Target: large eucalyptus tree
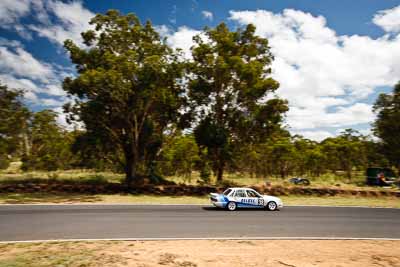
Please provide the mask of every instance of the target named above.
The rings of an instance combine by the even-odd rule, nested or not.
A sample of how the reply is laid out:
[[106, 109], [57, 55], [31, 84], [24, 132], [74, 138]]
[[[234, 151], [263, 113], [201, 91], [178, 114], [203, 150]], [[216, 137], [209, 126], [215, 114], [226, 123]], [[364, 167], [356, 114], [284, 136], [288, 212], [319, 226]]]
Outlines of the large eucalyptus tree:
[[288, 111], [287, 102], [274, 96], [273, 92], [278, 89], [279, 83], [272, 78], [270, 65], [273, 59], [267, 39], [255, 35], [255, 27], [250, 24], [244, 29], [231, 31], [223, 22], [213, 29], [207, 28], [203, 34], [194, 37], [195, 45], [191, 48], [193, 60], [190, 65], [189, 86], [189, 94], [197, 120], [197, 125], [195, 132], [197, 143], [201, 146], [207, 148], [218, 181], [222, 180], [223, 172], [227, 162], [230, 158], [230, 152], [234, 147], [244, 143], [265, 141], [272, 132], [281, 126], [283, 112]]
[[63, 89], [76, 99], [74, 103], [66, 105], [66, 110], [72, 114], [70, 119], [82, 120], [88, 134], [99, 138], [104, 146], [115, 151], [117, 156], [120, 150], [121, 156], [118, 161], [122, 164], [125, 170], [127, 183], [138, 181], [148, 174], [148, 167], [161, 145], [163, 133], [168, 126], [178, 120], [178, 112], [182, 103], [182, 90], [177, 81], [181, 76], [182, 68], [175, 53], [165, 42], [154, 29], [150, 22], [142, 24], [134, 14], [121, 15], [117, 10], [110, 10], [104, 14], [98, 14], [90, 22], [96, 28], [82, 33], [86, 47], [82, 48], [69, 39], [65, 43], [65, 48], [69, 51], [71, 60], [76, 66], [77, 76], [64, 79]]

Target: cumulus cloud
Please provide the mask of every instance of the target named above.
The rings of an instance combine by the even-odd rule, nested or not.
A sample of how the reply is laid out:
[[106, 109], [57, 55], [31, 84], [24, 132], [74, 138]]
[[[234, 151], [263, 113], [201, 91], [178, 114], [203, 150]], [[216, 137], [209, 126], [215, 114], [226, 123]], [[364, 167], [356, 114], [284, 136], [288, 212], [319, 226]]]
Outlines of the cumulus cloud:
[[[338, 128], [363, 126], [371, 123], [375, 118], [367, 99], [378, 87], [394, 85], [400, 76], [400, 34], [396, 36], [385, 34], [378, 38], [356, 35], [339, 35], [332, 29], [328, 27], [326, 19], [322, 16], [316, 16], [299, 10], [287, 9], [280, 13], [274, 13], [265, 10], [249, 11], [231, 11], [229, 19], [241, 26], [251, 23], [257, 27], [256, 34], [268, 38], [271, 49], [275, 57], [273, 64], [273, 77], [279, 81], [281, 85], [278, 95], [289, 100], [290, 109], [287, 115], [287, 122], [293, 133], [301, 133], [305, 136], [314, 139], [318, 139], [335, 135]], [[173, 33], [169, 30], [167, 34], [169, 44], [175, 48], [182, 48], [186, 56], [190, 59], [190, 48], [193, 44], [192, 37], [202, 32], [186, 27], [181, 27]], [[373, 19], [374, 23], [378, 24], [377, 19], [386, 16], [392, 17], [399, 7], [379, 12]], [[397, 29], [393, 26], [384, 28], [388, 32]]]
[[19, 1], [11, 0], [3, 0], [1, 1], [0, 2], [0, 23], [4, 25], [8, 25], [12, 23], [14, 23], [18, 21], [20, 17], [27, 15], [30, 10], [30, 0], [17, 0]]
[[203, 18], [207, 19], [211, 21], [213, 20], [213, 13], [209, 11], [205, 10], [202, 11]]
[[[32, 31], [42, 37], [49, 39], [50, 41], [60, 45], [67, 39], [71, 39], [79, 45], [82, 45], [81, 31], [82, 32], [92, 28], [89, 24], [90, 19], [96, 15], [84, 7], [80, 1], [73, 1], [65, 2], [53, 0], [4, 0], [0, 2], [0, 27], [17, 32], [21, 36], [26, 39], [32, 39]], [[35, 22], [25, 26], [20, 20], [25, 17], [29, 17]]]
[[66, 39], [70, 39], [81, 46], [82, 42], [81, 32], [94, 28], [89, 23], [90, 19], [96, 15], [82, 6], [82, 3], [77, 1], [64, 3], [57, 1], [47, 1], [46, 7], [49, 14], [52, 14], [56, 18], [55, 23], [45, 18], [44, 14], [42, 20], [44, 23], [37, 25], [29, 25], [30, 29], [36, 32], [39, 36], [47, 38], [51, 41], [61, 45]]
[[166, 35], [167, 39], [167, 43], [173, 48], [181, 48], [186, 58], [191, 58], [191, 54], [190, 49], [193, 45], [193, 37], [201, 33], [201, 31], [195, 30], [185, 26], [178, 28], [177, 32], [168, 32]]
[[[0, 28], [8, 30], [13, 30], [25, 39], [32, 39], [33, 33], [45, 38], [58, 45], [62, 45], [66, 39], [71, 39], [80, 46], [82, 43], [81, 32], [91, 28], [88, 22], [95, 14], [88, 10], [83, 6], [81, 1], [71, 1], [65, 2], [53, 0], [4, 0], [0, 2]], [[23, 47], [19, 41], [11, 40], [0, 37], [0, 81], [10, 87], [25, 90], [25, 97], [27, 101], [36, 106], [59, 107], [66, 101], [65, 94], [61, 87], [61, 81], [67, 76], [71, 76], [70, 71], [63, 67], [56, 64], [50, 64], [37, 59]], [[29, 25], [23, 24], [25, 18], [29, 18]]]
[[4, 72], [8, 73], [12, 73], [20, 77], [29, 77], [44, 82], [48, 82], [51, 77], [52, 79], [53, 73], [52, 68], [48, 64], [41, 62], [36, 59], [29, 53], [22, 48], [18, 47], [13, 50], [3, 46], [4, 47], [0, 47], [0, 69]]
[[374, 23], [384, 29], [385, 31], [390, 32], [396, 32], [394, 33], [400, 32], [400, 6], [398, 6], [391, 9], [384, 10], [379, 12], [374, 16], [373, 21]]
[[291, 133], [296, 134], [303, 136], [305, 138], [317, 141], [321, 141], [329, 137], [331, 137], [335, 136], [331, 133], [327, 131], [321, 130], [317, 130], [313, 131], [294, 131]]
[[37, 59], [31, 54], [23, 48], [20, 42], [2, 38], [0, 41], [0, 81], [4, 84], [8, 85], [10, 88], [21, 89], [25, 91], [25, 98], [31, 103], [39, 106], [53, 106], [60, 105], [64, 102], [65, 94], [61, 87], [61, 80], [65, 74], [60, 66], [56, 67], [52, 65]]
[[[332, 128], [329, 132], [333, 133], [336, 127], [349, 127], [372, 122], [374, 118], [370, 105], [362, 102], [379, 86], [392, 86], [400, 76], [400, 37], [390, 38], [386, 35], [376, 39], [366, 36], [352, 35], [354, 36], [338, 35], [326, 25], [326, 19], [322, 16], [316, 16], [297, 10], [287, 9], [277, 14], [265, 10], [249, 11], [231, 11], [229, 19], [241, 25], [252, 23], [257, 27], [256, 34], [268, 38], [275, 60], [273, 64], [273, 76], [282, 84], [277, 94], [289, 100], [290, 109], [287, 115], [287, 121], [293, 131], [302, 131], [309, 136], [324, 136], [323, 132], [317, 130], [322, 127]], [[384, 12], [377, 15], [389, 15], [388, 11]], [[395, 29], [386, 27], [385, 31]]]

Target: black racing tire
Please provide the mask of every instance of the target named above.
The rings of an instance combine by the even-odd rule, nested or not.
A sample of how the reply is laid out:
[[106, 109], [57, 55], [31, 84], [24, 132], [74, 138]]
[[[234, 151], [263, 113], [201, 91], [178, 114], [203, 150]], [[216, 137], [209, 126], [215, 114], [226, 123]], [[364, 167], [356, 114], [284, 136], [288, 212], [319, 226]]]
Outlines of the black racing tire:
[[276, 202], [274, 201], [269, 201], [266, 206], [267, 210], [271, 211], [275, 211], [278, 210], [278, 206]]
[[235, 202], [231, 201], [227, 203], [226, 209], [229, 211], [235, 211], [237, 208], [237, 204]]

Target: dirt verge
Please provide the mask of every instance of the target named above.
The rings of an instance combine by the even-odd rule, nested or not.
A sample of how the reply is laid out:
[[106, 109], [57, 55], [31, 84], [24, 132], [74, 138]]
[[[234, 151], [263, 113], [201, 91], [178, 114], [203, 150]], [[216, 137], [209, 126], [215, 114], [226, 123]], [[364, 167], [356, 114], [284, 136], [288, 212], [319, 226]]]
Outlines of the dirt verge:
[[12, 244], [0, 244], [0, 266], [55, 266], [139, 266], [143, 267], [150, 266], [184, 266], [188, 267], [201, 266], [302, 266], [339, 266], [343, 267], [352, 266], [392, 266], [396, 267], [400, 266], [400, 241], [363, 240], [231, 240], [186, 240], [182, 241], [133, 241], [75, 242]]

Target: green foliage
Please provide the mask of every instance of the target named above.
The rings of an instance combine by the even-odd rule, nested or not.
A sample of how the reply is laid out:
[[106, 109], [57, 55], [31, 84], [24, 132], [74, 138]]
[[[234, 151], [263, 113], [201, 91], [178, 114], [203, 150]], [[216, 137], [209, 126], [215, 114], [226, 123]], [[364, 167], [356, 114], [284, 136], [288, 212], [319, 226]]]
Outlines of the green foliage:
[[174, 137], [169, 137], [169, 141], [167, 138], [167, 143], [161, 155], [160, 166], [162, 173], [168, 175], [175, 175], [182, 176], [190, 182], [192, 173], [196, 166], [199, 162], [199, 150], [197, 145], [192, 135], [184, 135], [180, 134]]
[[70, 133], [73, 137], [73, 141], [72, 143], [71, 150], [74, 155], [74, 162], [72, 163], [74, 168], [93, 169], [99, 171], [110, 170], [116, 172], [123, 172], [123, 167], [119, 164], [115, 164], [121, 157], [121, 151], [111, 152], [114, 151], [113, 147], [111, 143], [101, 143], [101, 139], [96, 135], [91, 135], [89, 132], [81, 130], [76, 130]]
[[327, 138], [322, 144], [324, 148], [328, 155], [327, 160], [331, 163], [330, 169], [338, 169], [342, 170], [346, 172], [348, 178], [351, 179], [352, 171], [354, 167], [366, 167], [366, 156], [367, 158], [366, 148], [362, 139], [359, 133], [355, 131], [350, 129], [346, 129], [340, 136], [333, 138]]
[[205, 162], [202, 166], [200, 170], [200, 182], [204, 184], [209, 184], [211, 179], [210, 180], [211, 174], [211, 170], [209, 166], [208, 162]]
[[23, 163], [22, 168], [24, 170], [42, 170], [53, 171], [59, 169], [65, 169], [69, 168], [73, 156], [70, 149], [70, 146], [73, 140], [68, 132], [67, 132], [58, 125], [56, 121], [57, 114], [53, 111], [49, 110], [43, 110], [34, 114], [29, 129], [29, 133], [30, 153], [26, 153], [22, 158]]
[[196, 114], [196, 118], [199, 122], [195, 130], [196, 141], [201, 148], [207, 148], [208, 153], [218, 180], [222, 179], [224, 169], [231, 156], [232, 149], [242, 143], [258, 142], [270, 136], [273, 131], [280, 128], [283, 113], [288, 110], [286, 101], [275, 98], [266, 101], [262, 101], [268, 94], [274, 92], [279, 86], [278, 82], [267, 76], [272, 72], [269, 66], [273, 58], [269, 50], [267, 39], [256, 36], [254, 26], [250, 24], [244, 29], [231, 32], [225, 24], [221, 23], [214, 29], [205, 28], [206, 40], [199, 35], [194, 38], [195, 45], [191, 48], [193, 60], [189, 65], [189, 95], [192, 105], [192, 109]]
[[384, 166], [385, 158], [380, 154], [379, 147], [373, 141], [353, 130], [347, 129], [339, 136], [332, 138], [328, 138], [319, 143], [314, 141], [309, 140], [297, 135], [293, 136], [282, 136], [276, 135], [266, 142], [261, 144], [244, 146], [234, 154], [234, 161], [232, 169], [236, 171], [245, 172], [249, 173], [253, 176], [268, 178], [270, 176], [279, 176], [283, 178], [290, 176], [300, 176], [304, 175], [314, 177], [319, 177], [329, 172], [335, 173], [340, 171], [346, 174], [347, 179], [352, 179], [352, 173], [356, 170], [363, 170], [370, 166]]
[[24, 149], [29, 149], [23, 146], [26, 139], [27, 129], [26, 125], [30, 115], [30, 113], [22, 102], [23, 91], [19, 90], [12, 90], [0, 83], [0, 169], [4, 169], [8, 167], [10, 159], [14, 156], [20, 156]]
[[142, 25], [134, 14], [122, 15], [117, 10], [110, 10], [105, 14], [98, 14], [90, 22], [96, 29], [82, 33], [87, 48], [83, 49], [79, 47], [70, 40], [65, 41], [65, 47], [69, 52], [72, 61], [75, 65], [79, 75], [75, 78], [66, 78], [63, 84], [63, 88], [67, 93], [76, 97], [76, 102], [65, 107], [72, 115], [70, 119], [79, 119], [84, 123], [87, 133], [96, 145], [106, 153], [113, 153], [119, 157], [113, 159], [125, 169], [127, 183], [149, 174], [149, 167], [155, 159], [163, 141], [163, 134], [167, 127], [178, 122], [180, 116], [178, 111], [183, 102], [182, 93], [182, 87], [177, 83], [177, 79], [181, 77], [182, 69], [182, 64], [178, 62], [176, 53], [166, 45], [149, 21]]
[[374, 124], [374, 131], [375, 135], [381, 139], [382, 147], [382, 152], [388, 159], [388, 160], [400, 170], [400, 81], [394, 88], [392, 94], [381, 94], [377, 100], [374, 105], [374, 111], [377, 115], [377, 118]]

